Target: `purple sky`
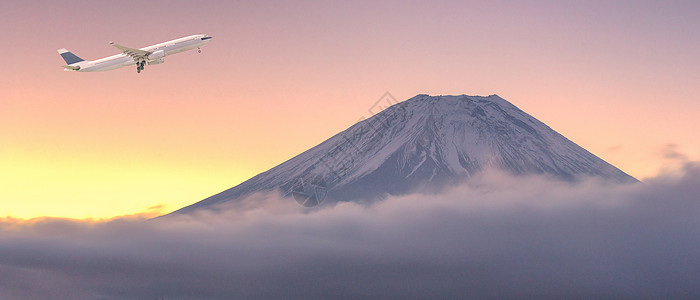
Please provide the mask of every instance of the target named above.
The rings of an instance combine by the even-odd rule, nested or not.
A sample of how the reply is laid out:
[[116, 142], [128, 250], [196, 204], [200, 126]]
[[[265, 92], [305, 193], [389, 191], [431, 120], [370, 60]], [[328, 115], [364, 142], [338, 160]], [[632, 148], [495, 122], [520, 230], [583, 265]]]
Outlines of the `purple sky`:
[[[0, 3], [0, 24], [3, 29], [3, 66], [0, 70], [0, 183], [0, 199], [9, 199], [0, 215], [27, 216], [107, 217], [141, 211], [158, 204], [171, 211], [233, 186], [290, 158], [368, 116], [368, 108], [388, 90], [400, 101], [420, 93], [485, 95], [498, 94], [588, 150], [638, 178], [652, 176], [670, 163], [659, 154], [670, 147], [694, 160], [700, 157], [700, 100], [700, 3], [693, 1], [590, 1], [378, 2], [206, 1], [32, 2], [8, 1]], [[89, 60], [119, 53], [107, 41], [140, 47], [196, 33], [205, 33], [215, 37], [200, 53], [190, 52], [168, 57], [165, 64], [149, 67], [139, 75], [131, 67], [104, 73], [69, 73], [61, 71], [62, 61], [55, 50], [64, 47]], [[103, 197], [95, 205], [94, 194]]]

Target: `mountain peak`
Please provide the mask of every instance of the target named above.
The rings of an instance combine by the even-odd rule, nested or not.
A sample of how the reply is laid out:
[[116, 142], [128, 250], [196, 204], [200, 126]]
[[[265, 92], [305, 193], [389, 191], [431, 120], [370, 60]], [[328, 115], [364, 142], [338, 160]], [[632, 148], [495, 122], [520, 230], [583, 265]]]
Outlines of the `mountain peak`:
[[494, 94], [489, 96], [448, 95], [434, 96], [421, 94], [391, 106], [371, 117], [356, 124], [297, 156], [230, 189], [177, 211], [183, 212], [241, 198], [253, 193], [278, 189], [286, 195], [292, 196], [303, 205], [312, 206], [324, 201], [369, 201], [388, 194], [396, 195], [411, 192], [416, 186], [439, 187], [460, 182], [487, 168], [497, 168], [516, 175], [531, 174], [542, 174], [565, 180], [575, 180], [580, 177], [593, 176], [616, 182], [635, 182], [635, 179], [577, 145], [504, 99]]

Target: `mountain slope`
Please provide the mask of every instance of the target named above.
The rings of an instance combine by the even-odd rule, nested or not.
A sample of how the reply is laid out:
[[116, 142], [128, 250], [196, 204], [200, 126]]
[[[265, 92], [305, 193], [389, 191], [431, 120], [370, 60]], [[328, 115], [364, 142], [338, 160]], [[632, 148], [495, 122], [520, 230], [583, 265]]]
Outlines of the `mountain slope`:
[[617, 182], [635, 182], [635, 179], [582, 148], [534, 118], [498, 96], [438, 96], [418, 95], [410, 99], [392, 106], [370, 118], [355, 125], [291, 159], [232, 188], [177, 211], [181, 213], [237, 199], [256, 192], [280, 189], [284, 194], [292, 196], [304, 205], [312, 206], [324, 201], [362, 201], [375, 199], [387, 194], [404, 194], [418, 186], [438, 188], [446, 184], [456, 183], [488, 167], [493, 167], [517, 174], [544, 174], [566, 180], [573, 180], [582, 176], [594, 176]]

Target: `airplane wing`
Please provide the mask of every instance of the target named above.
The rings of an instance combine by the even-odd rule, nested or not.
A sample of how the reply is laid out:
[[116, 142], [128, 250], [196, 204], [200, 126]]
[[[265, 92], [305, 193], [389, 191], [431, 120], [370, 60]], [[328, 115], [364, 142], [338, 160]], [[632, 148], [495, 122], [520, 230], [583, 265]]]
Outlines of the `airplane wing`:
[[116, 44], [117, 43], [111, 42], [109, 44], [119, 49], [125, 54], [130, 57], [135, 61], [138, 62], [142, 61], [146, 61], [148, 56], [152, 53], [148, 51], [131, 48]]

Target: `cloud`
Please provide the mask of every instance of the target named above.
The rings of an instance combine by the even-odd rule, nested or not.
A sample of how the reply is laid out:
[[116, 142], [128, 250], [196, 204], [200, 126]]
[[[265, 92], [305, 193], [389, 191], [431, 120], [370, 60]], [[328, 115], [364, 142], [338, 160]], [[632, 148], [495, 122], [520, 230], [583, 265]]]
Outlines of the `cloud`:
[[689, 162], [689, 157], [677, 149], [680, 147], [676, 144], [667, 144], [661, 149], [661, 153], [662, 157], [667, 159], [669, 160], [680, 161], [684, 163]]
[[0, 297], [4, 299], [105, 299], [144, 298], [186, 299], [431, 298], [691, 298], [700, 296], [700, 251], [700, 165], [688, 162], [681, 171], [653, 178], [636, 185], [613, 185], [591, 179], [576, 183], [552, 181], [541, 177], [516, 177], [489, 171], [439, 195], [421, 194], [394, 197], [369, 205], [346, 203], [309, 209], [274, 194], [259, 194], [218, 211], [201, 211], [194, 215], [148, 220], [142, 216], [90, 222], [56, 219], [24, 220], [8, 219], [0, 220]]

